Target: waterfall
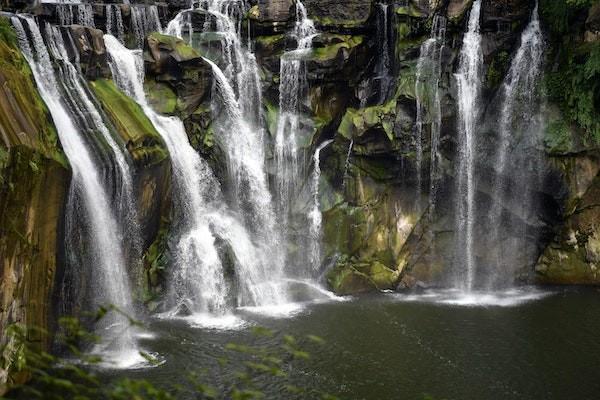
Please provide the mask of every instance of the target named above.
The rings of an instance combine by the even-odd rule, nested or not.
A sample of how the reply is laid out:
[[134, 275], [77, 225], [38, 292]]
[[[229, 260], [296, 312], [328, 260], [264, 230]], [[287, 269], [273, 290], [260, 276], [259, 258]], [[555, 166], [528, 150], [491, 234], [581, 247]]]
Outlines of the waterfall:
[[143, 48], [145, 38], [152, 32], [162, 32], [162, 28], [159, 17], [157, 5], [133, 5], [131, 8], [131, 30], [134, 34], [139, 48]]
[[420, 54], [417, 65], [415, 85], [416, 103], [416, 116], [415, 133], [417, 180], [417, 203], [423, 191], [422, 172], [423, 149], [422, 145], [424, 124], [428, 122], [431, 124], [430, 139], [431, 144], [430, 169], [429, 214], [433, 216], [435, 205], [439, 170], [439, 142], [441, 122], [441, 94], [440, 85], [442, 69], [442, 54], [445, 46], [446, 24], [446, 17], [439, 15], [434, 15], [430, 38], [421, 45]]
[[346, 194], [345, 193], [345, 189], [346, 189], [350, 165], [353, 146], [354, 144], [353, 139], [351, 139], [348, 148], [344, 165], [344, 170], [342, 184], [342, 193]]
[[124, 27], [120, 5], [107, 4], [105, 9], [106, 15], [106, 33], [116, 37], [123, 43], [125, 38], [124, 31]]
[[93, 8], [91, 4], [78, 4], [77, 7], [77, 16], [78, 14], [77, 23], [80, 25], [95, 28]]
[[[49, 51], [45, 44], [38, 26], [32, 17], [23, 16], [12, 18], [21, 49], [31, 68], [40, 93], [49, 110], [55, 123], [61, 144], [72, 168], [72, 180], [66, 213], [68, 225], [85, 225], [89, 228], [81, 232], [88, 235], [85, 248], [92, 270], [91, 280], [94, 284], [94, 301], [96, 305], [111, 303], [130, 316], [135, 317], [123, 248], [121, 244], [122, 236], [114, 214], [111, 210], [111, 201], [101, 182], [102, 173], [89, 150], [84, 132], [78, 128], [80, 115], [84, 112], [93, 113], [88, 103], [89, 99], [81, 93], [82, 88], [72, 64], [65, 58], [66, 50], [56, 27], [47, 26], [48, 46], [52, 54], [60, 64], [60, 77], [55, 74]], [[137, 345], [127, 318], [119, 314], [113, 314], [106, 317], [102, 326], [98, 326], [98, 332], [103, 339], [97, 350], [108, 356], [106, 358], [121, 367], [127, 367], [144, 361], [137, 351]], [[75, 109], [70, 97], [75, 97], [81, 104], [82, 109]], [[89, 115], [89, 123], [98, 123], [97, 128], [101, 125], [96, 119], [96, 115]], [[25, 21], [31, 38], [29, 39], [21, 21]], [[81, 274], [85, 271], [84, 266], [74, 265]], [[85, 218], [76, 221], [72, 219], [78, 216]]]
[[482, 37], [480, 33], [480, 20], [481, 0], [475, 0], [472, 6], [468, 22], [468, 30], [464, 36], [459, 61], [458, 71], [455, 75], [458, 91], [459, 164], [456, 178], [458, 182], [456, 195], [457, 199], [457, 221], [455, 233], [458, 237], [455, 261], [456, 266], [464, 273], [458, 278], [462, 289], [469, 291], [473, 288], [475, 273], [475, 262], [473, 238], [473, 234], [475, 215], [475, 164], [476, 126], [480, 114], [480, 110], [483, 62], [482, 49]]
[[320, 145], [316, 150], [313, 157], [314, 167], [313, 166], [312, 185], [312, 197], [313, 203], [311, 211], [309, 212], [310, 232], [310, 247], [309, 249], [310, 261], [313, 271], [317, 272], [321, 267], [321, 255], [322, 223], [322, 214], [320, 209], [319, 190], [319, 186], [321, 174], [320, 161], [320, 154], [323, 149], [334, 141], [332, 140], [327, 140]]
[[253, 243], [248, 233], [227, 208], [218, 183], [207, 164], [190, 145], [183, 123], [179, 118], [160, 116], [148, 104], [143, 89], [144, 70], [140, 51], [129, 51], [112, 36], [106, 35], [105, 42], [110, 58], [110, 65], [118, 85], [138, 102], [165, 141], [171, 156], [175, 186], [176, 217], [172, 225], [178, 227], [175, 240], [175, 264], [171, 287], [171, 301], [177, 308], [186, 307], [191, 311], [201, 313], [225, 314], [230, 311], [228, 296], [232, 289], [225, 278], [216, 241], [217, 237], [225, 241], [234, 253], [236, 273], [239, 289], [237, 304], [246, 306], [270, 304], [281, 301], [279, 286], [265, 270], [263, 266], [268, 265], [268, 255], [260, 251]]
[[[191, 18], [191, 12], [195, 9], [193, 1], [190, 1], [190, 8], [181, 11], [169, 22], [165, 31], [169, 35], [178, 37], [187, 42], [189, 45], [193, 46], [193, 28]], [[188, 37], [186, 41], [184, 36], [184, 31], [188, 31]]]
[[296, 50], [286, 52], [281, 58], [279, 96], [279, 114], [275, 144], [275, 162], [278, 173], [276, 178], [278, 210], [282, 219], [287, 220], [291, 211], [291, 205], [298, 189], [298, 181], [301, 177], [300, 159], [297, 134], [300, 127], [299, 121], [301, 104], [305, 101], [307, 87], [305, 75], [305, 66], [302, 60], [303, 56], [309, 53], [312, 46], [312, 41], [317, 32], [312, 21], [308, 18], [305, 6], [299, 0], [295, 2], [296, 12], [296, 22], [292, 34], [298, 42]]
[[393, 52], [392, 42], [390, 38], [393, 33], [392, 25], [390, 20], [389, 9], [394, 7], [392, 5], [383, 3], [378, 3], [377, 24], [377, 32], [379, 61], [376, 68], [377, 78], [379, 85], [379, 103], [385, 102], [392, 86], [395, 78], [393, 74], [393, 65], [391, 56]]
[[77, 24], [84, 26], [95, 27], [93, 10], [91, 4], [85, 4], [57, 4], [56, 8], [60, 25], [73, 25], [77, 19]]
[[[536, 181], [541, 174], [540, 167], [541, 163], [535, 156], [539, 151], [541, 140], [539, 87], [542, 74], [544, 46], [538, 13], [537, 2], [529, 23], [521, 35], [519, 48], [513, 58], [507, 75], [500, 90], [503, 101], [500, 109], [499, 132], [499, 142], [494, 161], [497, 176], [494, 180], [492, 197], [495, 201], [490, 212], [490, 228], [493, 233], [491, 243], [498, 251], [495, 262], [495, 270], [490, 275], [489, 284], [491, 288], [507, 282], [500, 282], [505, 275], [504, 271], [511, 271], [515, 266], [519, 252], [517, 248], [503, 249], [501, 242], [502, 214], [503, 208], [502, 199], [508, 195], [517, 197], [522, 209], [527, 213], [533, 207], [530, 191], [519, 191], [506, 194], [507, 186], [515, 183], [524, 188], [536, 188]], [[526, 242], [525, 238], [518, 238], [518, 246]], [[510, 224], [509, 220], [504, 222]]]
[[58, 4], [56, 7], [58, 18], [60, 25], [72, 25], [74, 22], [74, 17], [73, 8], [71, 4]]

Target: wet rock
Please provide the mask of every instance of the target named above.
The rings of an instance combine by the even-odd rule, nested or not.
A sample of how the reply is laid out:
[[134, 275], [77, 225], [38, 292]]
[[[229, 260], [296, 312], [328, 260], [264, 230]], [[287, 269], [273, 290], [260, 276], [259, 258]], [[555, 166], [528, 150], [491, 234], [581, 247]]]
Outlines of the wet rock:
[[79, 55], [79, 62], [85, 76], [89, 79], [93, 79], [110, 77], [110, 70], [108, 66], [106, 51], [103, 38], [104, 33], [101, 30], [89, 27], [85, 27], [80, 25], [72, 25], [67, 28], [72, 38], [75, 48]]
[[309, 17], [313, 19], [318, 29], [325, 31], [346, 32], [360, 32], [369, 29], [367, 21], [371, 15], [375, 2], [372, 0], [349, 0], [344, 2], [340, 2], [335, 0], [305, 0], [304, 3], [307, 9]]
[[[212, 91], [212, 67], [204, 60], [199, 52], [188, 45], [180, 39], [157, 33], [153, 33], [147, 38], [144, 53], [144, 57], [147, 79], [160, 85], [156, 87], [162, 89], [165, 84], [176, 96], [176, 111], [185, 117], [194, 112], [201, 104], [209, 99]], [[149, 86], [151, 92], [155, 86]], [[156, 93], [154, 97], [162, 97]]]

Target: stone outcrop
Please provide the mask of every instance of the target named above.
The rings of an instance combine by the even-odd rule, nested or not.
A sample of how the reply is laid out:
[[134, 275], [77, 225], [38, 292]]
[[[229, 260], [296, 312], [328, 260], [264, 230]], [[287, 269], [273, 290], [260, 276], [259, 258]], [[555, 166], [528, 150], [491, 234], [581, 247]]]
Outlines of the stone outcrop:
[[[54, 319], [52, 306], [56, 277], [62, 272], [62, 244], [61, 237], [63, 217], [70, 179], [70, 171], [57, 139], [57, 135], [49, 114], [37, 90], [29, 67], [19, 50], [8, 21], [0, 17], [0, 222], [0, 348], [7, 344], [6, 329], [9, 324], [18, 323], [31, 326], [48, 327]], [[8, 373], [11, 368], [10, 359], [3, 358], [12, 350], [10, 344], [0, 356], [0, 392], [2, 394]], [[50, 338], [38, 332], [27, 339], [47, 347]]]

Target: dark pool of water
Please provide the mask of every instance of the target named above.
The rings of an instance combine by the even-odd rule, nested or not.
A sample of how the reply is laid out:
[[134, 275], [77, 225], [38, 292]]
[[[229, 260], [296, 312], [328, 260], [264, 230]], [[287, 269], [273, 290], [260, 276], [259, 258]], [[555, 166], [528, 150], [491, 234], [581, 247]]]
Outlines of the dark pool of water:
[[[600, 399], [600, 292], [592, 289], [559, 289], [546, 296], [518, 297], [510, 294], [505, 297], [479, 300], [454, 299], [451, 294], [432, 294], [428, 296], [410, 297], [389, 294], [344, 301], [309, 305], [300, 313], [290, 318], [274, 318], [250, 312], [242, 312], [242, 317], [253, 324], [263, 326], [283, 333], [271, 338], [256, 339], [249, 328], [228, 331], [191, 327], [188, 321], [156, 320], [149, 323], [149, 329], [156, 337], [142, 340], [143, 349], [161, 354], [164, 365], [152, 368], [102, 372], [106, 380], [116, 377], [147, 378], [157, 385], [166, 387], [186, 381], [187, 372], [207, 368], [212, 380], [219, 382], [226, 373], [217, 369], [215, 359], [229, 353], [222, 348], [228, 343], [246, 343], [276, 345], [284, 332], [299, 337], [312, 333], [326, 339], [326, 345], [309, 348], [312, 358], [291, 372], [291, 382], [302, 386], [320, 389], [346, 399], [422, 399], [426, 393], [435, 399]], [[282, 394], [283, 382], [275, 380], [265, 386], [270, 398], [289, 398]]]

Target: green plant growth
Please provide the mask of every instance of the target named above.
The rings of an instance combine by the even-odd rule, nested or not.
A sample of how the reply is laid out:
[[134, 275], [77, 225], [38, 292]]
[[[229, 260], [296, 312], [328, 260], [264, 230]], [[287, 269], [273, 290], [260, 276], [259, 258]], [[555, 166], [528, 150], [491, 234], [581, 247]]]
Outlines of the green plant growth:
[[[253, 329], [254, 342], [259, 343], [265, 338], [272, 338], [272, 345], [230, 343], [223, 348], [225, 356], [216, 360], [225, 380], [217, 387], [205, 382], [206, 376], [204, 370], [188, 373], [186, 382], [169, 388], [158, 388], [149, 381], [140, 379], [122, 379], [106, 382], [99, 379], [93, 367], [103, 361], [100, 357], [87, 354], [83, 349], [98, 341], [76, 318], [61, 318], [60, 327], [56, 340], [60, 348], [64, 349], [64, 356], [58, 356], [44, 351], [27, 339], [34, 329], [15, 324], [6, 328], [10, 343], [0, 348], [0, 366], [11, 371], [10, 391], [3, 400], [13, 399], [76, 400], [108, 399], [115, 400], [172, 400], [181, 398], [251, 400], [265, 398], [266, 381], [282, 383], [284, 390], [280, 395], [285, 399], [303, 398], [335, 400], [335, 396], [320, 392], [318, 389], [298, 387], [290, 382], [290, 372], [311, 358], [308, 348], [318, 349], [325, 344], [324, 340], [314, 335], [308, 335], [300, 338], [289, 335], [282, 335], [265, 328], [257, 327]], [[103, 307], [91, 317], [97, 322], [110, 313], [123, 313], [115, 307]], [[149, 362], [158, 364], [158, 360], [147, 354], [141, 353]], [[139, 325], [139, 322], [129, 319], [131, 325]]]
[[104, 110], [110, 118], [122, 138], [125, 142], [129, 151], [136, 162], [143, 162], [147, 164], [152, 164], [159, 163], [167, 157], [167, 152], [161, 137], [141, 108], [137, 103], [127, 96], [117, 88], [113, 81], [104, 79], [100, 79], [90, 83]]
[[[36, 89], [31, 69], [18, 47], [16, 36], [8, 19], [0, 16], [0, 124], [2, 128], [4, 139], [0, 144], [6, 153], [6, 146], [10, 147], [20, 145], [24, 145], [37, 151], [46, 157], [57, 161], [64, 166], [68, 165], [59, 145], [57, 132], [52, 122], [45, 104]], [[0, 154], [0, 169], [2, 166], [2, 158]]]
[[543, 21], [550, 31], [550, 46], [551, 50], [548, 59], [553, 61], [551, 68], [546, 74], [545, 85], [550, 100], [557, 104], [568, 122], [574, 122], [583, 129], [586, 137], [580, 138], [583, 146], [597, 146], [600, 142], [600, 83], [600, 42], [586, 42], [582, 40], [587, 9], [593, 2], [586, 0], [545, 0], [540, 3], [540, 10]]

